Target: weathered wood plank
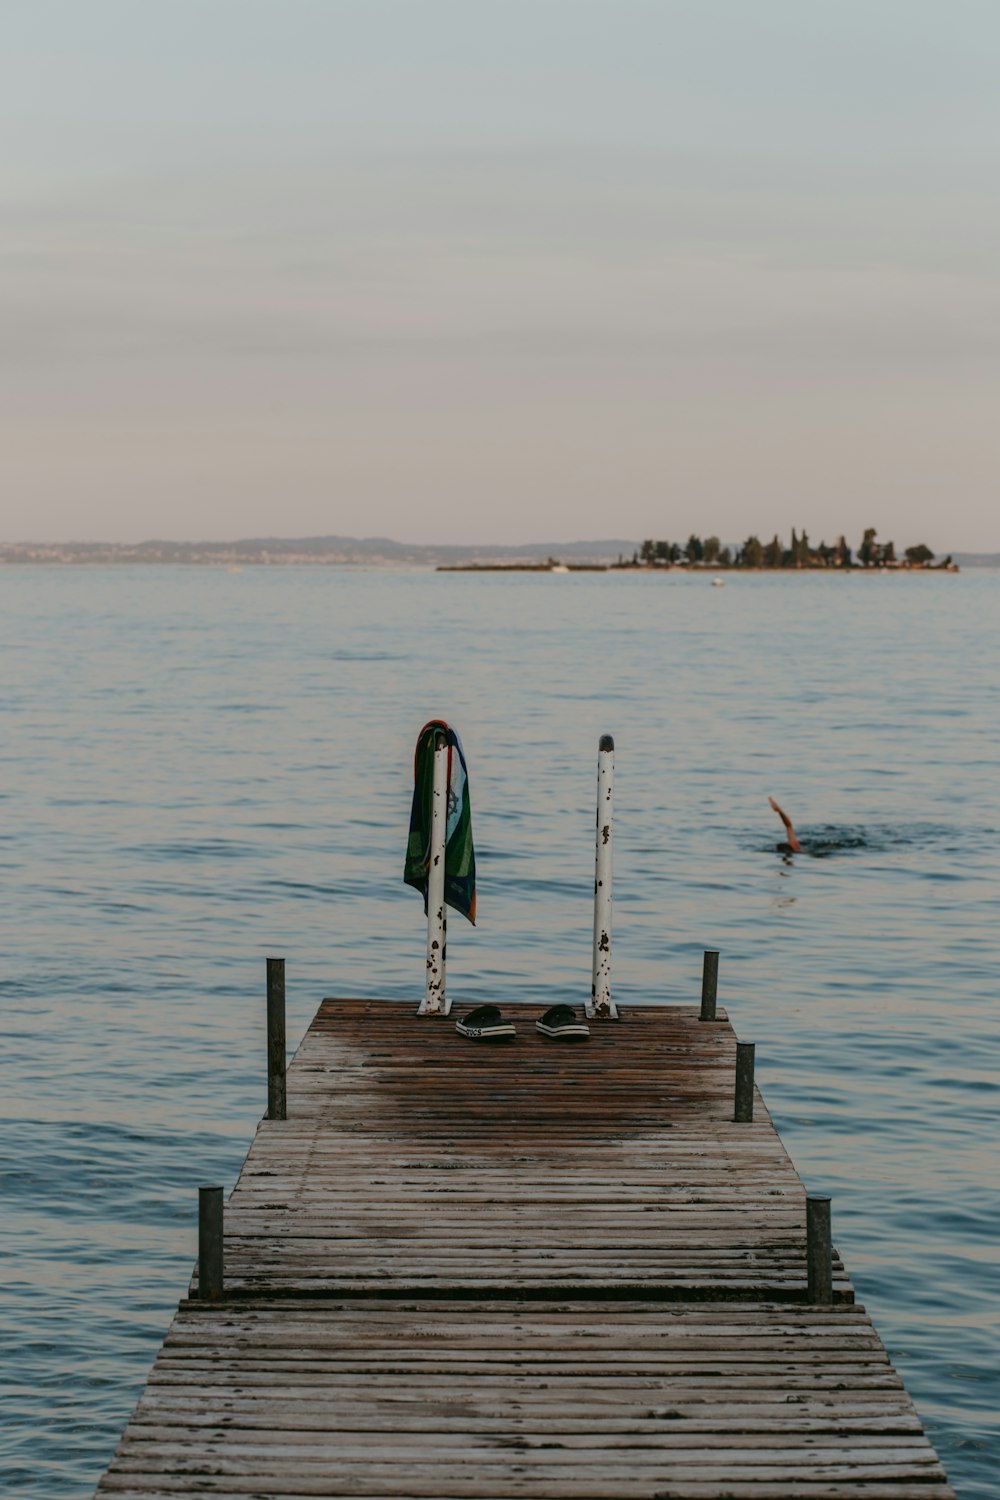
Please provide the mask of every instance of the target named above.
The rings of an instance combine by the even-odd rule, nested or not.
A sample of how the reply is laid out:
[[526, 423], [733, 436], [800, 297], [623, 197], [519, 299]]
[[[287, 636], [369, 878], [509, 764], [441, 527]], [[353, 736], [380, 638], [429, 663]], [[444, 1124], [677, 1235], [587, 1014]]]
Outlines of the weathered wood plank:
[[[334, 1474], [256, 1475], [246, 1473], [155, 1476], [131, 1472], [119, 1473], [106, 1492], [118, 1489], [195, 1494], [246, 1494], [274, 1499], [276, 1494], [335, 1496], [347, 1495], [437, 1497], [525, 1496], [548, 1500], [579, 1495], [607, 1500], [608, 1495], [673, 1500], [678, 1497], [703, 1496], [713, 1499], [765, 1495], [773, 1500], [798, 1500], [802, 1495], [827, 1494], [839, 1500], [855, 1496], [868, 1500], [874, 1491], [892, 1499], [926, 1500], [927, 1495], [954, 1498], [954, 1492], [933, 1473], [913, 1474], [908, 1471], [868, 1470], [859, 1466], [848, 1480], [819, 1465], [809, 1474], [788, 1470], [759, 1469], [751, 1479], [739, 1470], [716, 1473], [676, 1469], [667, 1474], [620, 1477], [616, 1469], [589, 1470], [541, 1469], [522, 1463], [511, 1473], [496, 1465], [477, 1469], [404, 1473], [403, 1466], [348, 1466]], [[817, 1488], [825, 1479], [829, 1489]]]

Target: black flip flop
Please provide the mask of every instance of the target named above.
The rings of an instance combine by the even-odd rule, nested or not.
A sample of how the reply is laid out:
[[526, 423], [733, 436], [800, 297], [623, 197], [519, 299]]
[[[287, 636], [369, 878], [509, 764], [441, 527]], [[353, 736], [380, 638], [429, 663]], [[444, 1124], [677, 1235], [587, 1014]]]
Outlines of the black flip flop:
[[490, 1003], [475, 1008], [456, 1022], [456, 1031], [470, 1039], [481, 1041], [502, 1040], [516, 1036], [516, 1030], [512, 1022], [504, 1019], [498, 1007]]
[[572, 1041], [589, 1039], [590, 1031], [587, 1024], [578, 1020], [574, 1008], [566, 1004], [559, 1004], [546, 1011], [540, 1019], [536, 1021], [536, 1030], [551, 1039]]

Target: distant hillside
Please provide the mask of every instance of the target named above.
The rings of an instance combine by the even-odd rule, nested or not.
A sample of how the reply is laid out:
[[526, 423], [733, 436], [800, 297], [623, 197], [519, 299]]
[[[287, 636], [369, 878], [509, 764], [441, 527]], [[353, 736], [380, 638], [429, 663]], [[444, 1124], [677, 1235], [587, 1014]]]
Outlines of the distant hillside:
[[1000, 553], [963, 553], [955, 552], [952, 560], [962, 568], [1000, 568]]
[[0, 564], [111, 564], [248, 565], [301, 564], [332, 565], [412, 565], [434, 567], [446, 563], [565, 560], [613, 563], [621, 554], [631, 559], [636, 545], [633, 540], [621, 539], [512, 545], [422, 545], [397, 542], [388, 538], [360, 538], [331, 536], [297, 538], [255, 538], [214, 542], [179, 542], [155, 540], [134, 544], [68, 542], [62, 544], [0, 543]]

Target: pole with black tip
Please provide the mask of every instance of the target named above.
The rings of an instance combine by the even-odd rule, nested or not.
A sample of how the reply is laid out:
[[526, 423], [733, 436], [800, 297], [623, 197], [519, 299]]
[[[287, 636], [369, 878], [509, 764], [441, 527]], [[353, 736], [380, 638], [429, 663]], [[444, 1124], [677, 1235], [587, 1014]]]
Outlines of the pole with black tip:
[[216, 1301], [222, 1298], [224, 1277], [223, 1248], [223, 1188], [219, 1186], [201, 1186], [199, 1190], [199, 1219], [198, 1300]]
[[612, 735], [601, 735], [599, 742], [596, 832], [592, 974], [591, 1000], [586, 1008], [587, 1016], [598, 1019], [617, 1019], [618, 1013], [611, 994], [612, 877], [614, 770], [614, 741]]
[[447, 921], [445, 893], [447, 827], [450, 747], [447, 735], [439, 730], [434, 733], [433, 745], [430, 848], [427, 882], [427, 943], [425, 993], [417, 1014], [448, 1015], [451, 1007], [446, 992], [446, 965]]
[[287, 1119], [286, 1097], [286, 1026], [285, 1003], [285, 962], [283, 958], [268, 957], [266, 961], [267, 975], [267, 1031], [268, 1099], [267, 1119], [272, 1120], [283, 1120]]

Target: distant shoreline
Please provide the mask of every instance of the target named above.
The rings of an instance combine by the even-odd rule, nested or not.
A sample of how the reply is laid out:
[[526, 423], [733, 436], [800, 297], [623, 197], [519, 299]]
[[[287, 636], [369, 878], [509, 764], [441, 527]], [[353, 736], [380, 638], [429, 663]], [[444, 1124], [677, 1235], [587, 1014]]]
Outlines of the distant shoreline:
[[107, 542], [0, 542], [0, 566], [78, 565], [170, 565], [232, 567], [289, 565], [318, 566], [435, 567], [443, 565], [524, 566], [545, 570], [556, 560], [566, 566], [603, 568], [634, 549], [634, 542], [617, 538], [578, 542], [557, 542], [503, 546], [499, 545], [407, 544], [380, 537], [366, 538], [323, 536], [296, 538], [245, 538], [216, 542], [173, 542], [153, 540], [130, 544]]
[[958, 575], [964, 567], [979, 571], [1000, 570], [1000, 561], [968, 562], [917, 566], [901, 563], [865, 566], [851, 565], [834, 567], [804, 566], [794, 568], [669, 564], [661, 565], [602, 563], [459, 563], [437, 564], [418, 559], [403, 560], [379, 558], [294, 556], [211, 558], [105, 557], [57, 557], [37, 556], [13, 558], [0, 555], [0, 569], [23, 570], [54, 568], [70, 570], [92, 568], [193, 568], [233, 573], [291, 567], [352, 570], [407, 571], [464, 574], [558, 574], [675, 575], [723, 579], [761, 575], [790, 577], [815, 576]]
[[803, 561], [795, 566], [749, 565], [743, 560], [640, 559], [632, 542], [615, 539], [539, 544], [471, 546], [397, 543], [389, 538], [311, 537], [307, 538], [247, 538], [223, 542], [174, 542], [150, 541], [132, 544], [104, 542], [31, 543], [0, 543], [0, 567], [159, 566], [206, 567], [229, 569], [289, 566], [395, 569], [402, 568], [471, 573], [609, 572], [647, 574], [663, 573], [724, 576], [754, 573], [908, 573], [1000, 569], [1000, 553], [954, 553], [949, 566], [937, 561], [912, 566], [906, 559], [862, 564], [853, 558], [850, 563], [821, 564]]

